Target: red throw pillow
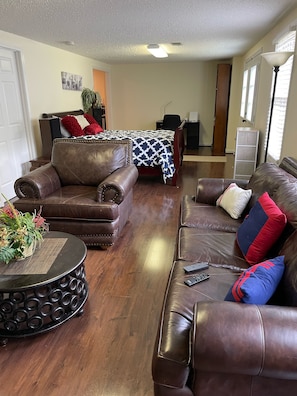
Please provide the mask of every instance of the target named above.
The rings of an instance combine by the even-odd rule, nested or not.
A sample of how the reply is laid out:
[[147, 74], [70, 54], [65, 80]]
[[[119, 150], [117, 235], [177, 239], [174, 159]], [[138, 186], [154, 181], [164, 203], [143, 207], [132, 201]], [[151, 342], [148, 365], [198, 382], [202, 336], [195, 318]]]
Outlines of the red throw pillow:
[[85, 113], [84, 116], [89, 123], [90, 124], [94, 124], [98, 123], [96, 124], [100, 125], [95, 119], [94, 117], [87, 113]]
[[256, 203], [252, 208], [237, 231], [237, 242], [246, 260], [250, 264], [255, 264], [261, 262], [266, 256], [269, 250], [274, 244], [280, 236], [286, 225], [287, 219], [285, 215], [278, 207], [275, 203], [269, 196], [266, 191], [263, 195], [261, 195]]
[[100, 133], [101, 132], [103, 131], [103, 128], [101, 126], [94, 117], [87, 113], [85, 113], [84, 116], [89, 123], [90, 124], [98, 124], [101, 129]]
[[83, 130], [79, 124], [77, 120], [74, 116], [66, 115], [68, 116], [63, 117], [61, 121], [66, 130], [71, 134], [71, 136], [77, 137], [85, 135]]
[[84, 128], [84, 134], [87, 135], [95, 135], [103, 131], [102, 127], [97, 123], [93, 123]]

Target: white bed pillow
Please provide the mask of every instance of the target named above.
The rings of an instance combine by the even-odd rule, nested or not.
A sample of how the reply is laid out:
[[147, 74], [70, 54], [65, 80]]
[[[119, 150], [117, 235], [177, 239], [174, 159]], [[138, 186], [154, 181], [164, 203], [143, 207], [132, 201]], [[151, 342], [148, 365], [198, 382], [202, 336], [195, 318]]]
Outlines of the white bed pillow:
[[85, 115], [76, 115], [78, 116], [74, 116], [82, 129], [82, 130], [89, 125], [90, 125], [90, 124], [84, 116]]
[[222, 207], [232, 218], [237, 219], [241, 216], [242, 213], [250, 199], [252, 194], [252, 189], [246, 190], [241, 188], [235, 183], [231, 183], [226, 189], [222, 195], [216, 200], [216, 205]]
[[71, 137], [71, 135], [69, 131], [67, 131], [67, 130], [63, 125], [61, 121], [61, 118], [59, 118], [60, 126], [60, 131], [62, 136], [67, 138], [70, 137]]

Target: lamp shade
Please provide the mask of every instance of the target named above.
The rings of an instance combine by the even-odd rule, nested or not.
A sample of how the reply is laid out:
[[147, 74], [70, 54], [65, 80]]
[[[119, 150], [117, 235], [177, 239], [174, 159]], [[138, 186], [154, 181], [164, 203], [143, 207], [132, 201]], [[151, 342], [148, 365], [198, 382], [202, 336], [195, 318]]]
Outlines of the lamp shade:
[[149, 44], [147, 47], [148, 51], [154, 56], [158, 58], [163, 58], [168, 57], [168, 55], [166, 51], [161, 47], [157, 44]]
[[286, 52], [269, 52], [261, 54], [263, 58], [267, 61], [267, 63], [273, 67], [277, 66], [279, 67], [286, 63], [286, 62], [289, 58], [295, 52], [288, 51]]

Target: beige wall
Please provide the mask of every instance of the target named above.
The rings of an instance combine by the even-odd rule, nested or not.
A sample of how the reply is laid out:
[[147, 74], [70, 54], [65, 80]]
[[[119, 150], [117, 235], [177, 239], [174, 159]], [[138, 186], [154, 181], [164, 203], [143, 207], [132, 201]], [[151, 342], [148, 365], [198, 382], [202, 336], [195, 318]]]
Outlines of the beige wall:
[[173, 63], [157, 62], [153, 64], [129, 64], [115, 65], [111, 67], [111, 85], [112, 103], [111, 128], [118, 129], [155, 129], [155, 121], [163, 118], [165, 104], [167, 113], [179, 114], [182, 119], [189, 117], [189, 112], [194, 111], [199, 112], [200, 122], [200, 144], [209, 146], [212, 142], [213, 122], [217, 62], [201, 62]]
[[93, 77], [92, 72], [93, 68], [104, 70], [109, 70], [109, 66], [97, 61], [83, 57], [49, 46], [8, 33], [0, 31], [0, 46], [11, 48], [21, 52], [27, 94], [28, 104], [31, 120], [31, 133], [33, 134], [35, 143], [35, 152], [38, 156], [41, 152], [41, 144], [38, 120], [43, 112], [55, 112], [79, 109], [82, 108], [81, 97], [81, 91], [70, 91], [62, 89], [61, 80], [61, 73], [62, 71], [83, 76], [83, 86], [92, 88], [93, 84]]

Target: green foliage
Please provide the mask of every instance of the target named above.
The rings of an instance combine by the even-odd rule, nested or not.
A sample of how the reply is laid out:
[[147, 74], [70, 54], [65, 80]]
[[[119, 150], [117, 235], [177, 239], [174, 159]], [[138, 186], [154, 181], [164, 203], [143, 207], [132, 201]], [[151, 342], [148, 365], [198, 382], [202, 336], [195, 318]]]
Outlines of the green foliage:
[[101, 97], [99, 93], [100, 92], [96, 92], [88, 88], [84, 88], [82, 91], [81, 95], [83, 107], [84, 112], [87, 113], [92, 107], [97, 108], [101, 107]]
[[24, 257], [24, 249], [34, 243], [43, 239], [43, 234], [48, 231], [48, 225], [45, 220], [41, 215], [41, 210], [32, 214], [27, 212], [23, 213], [17, 210], [10, 201], [6, 199], [7, 203], [4, 207], [0, 209], [0, 262], [8, 263], [12, 260]]

